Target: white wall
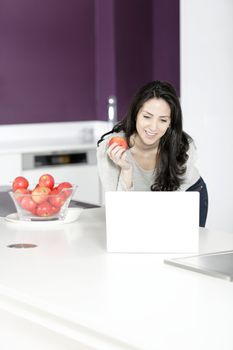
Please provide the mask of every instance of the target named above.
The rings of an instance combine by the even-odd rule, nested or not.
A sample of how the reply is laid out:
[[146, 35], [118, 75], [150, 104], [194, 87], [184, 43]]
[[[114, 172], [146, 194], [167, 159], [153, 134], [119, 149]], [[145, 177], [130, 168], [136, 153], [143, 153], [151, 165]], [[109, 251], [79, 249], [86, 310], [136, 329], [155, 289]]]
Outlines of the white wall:
[[183, 109], [185, 130], [193, 136], [198, 147], [199, 163], [199, 168], [208, 185], [209, 193], [209, 213], [207, 227], [233, 231], [233, 135], [233, 46], [233, 0], [181, 0], [181, 88], [181, 101]]

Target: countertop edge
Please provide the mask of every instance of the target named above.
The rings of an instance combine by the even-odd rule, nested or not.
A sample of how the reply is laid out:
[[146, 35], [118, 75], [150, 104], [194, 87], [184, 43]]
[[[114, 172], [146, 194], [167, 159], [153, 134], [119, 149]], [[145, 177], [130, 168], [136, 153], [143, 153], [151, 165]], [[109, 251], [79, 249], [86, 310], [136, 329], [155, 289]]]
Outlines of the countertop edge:
[[80, 320], [75, 320], [62, 312], [61, 310], [54, 309], [50, 305], [43, 303], [39, 300], [34, 300], [26, 295], [22, 295], [12, 289], [0, 285], [0, 309], [4, 310], [19, 317], [21, 317], [31, 322], [41, 326], [55, 333], [59, 333], [66, 337], [81, 343], [94, 349], [109, 350], [138, 350], [140, 349], [130, 345], [121, 340], [117, 339], [105, 334], [98, 330], [93, 329], [87, 325], [86, 325]]

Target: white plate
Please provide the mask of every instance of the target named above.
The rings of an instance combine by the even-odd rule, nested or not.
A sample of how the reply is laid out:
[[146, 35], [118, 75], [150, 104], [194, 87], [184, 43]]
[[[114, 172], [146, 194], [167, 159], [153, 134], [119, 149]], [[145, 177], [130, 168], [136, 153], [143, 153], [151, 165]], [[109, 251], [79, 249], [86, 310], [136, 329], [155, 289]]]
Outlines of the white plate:
[[13, 213], [6, 216], [5, 219], [8, 222], [18, 224], [24, 224], [32, 226], [36, 226], [40, 225], [41, 227], [44, 225], [46, 225], [46, 227], [51, 225], [52, 226], [57, 225], [61, 225], [74, 222], [74, 221], [78, 220], [78, 219], [80, 215], [83, 210], [83, 208], [68, 208], [68, 211], [65, 219], [63, 220], [50, 220], [32, 221], [20, 220], [17, 213]]

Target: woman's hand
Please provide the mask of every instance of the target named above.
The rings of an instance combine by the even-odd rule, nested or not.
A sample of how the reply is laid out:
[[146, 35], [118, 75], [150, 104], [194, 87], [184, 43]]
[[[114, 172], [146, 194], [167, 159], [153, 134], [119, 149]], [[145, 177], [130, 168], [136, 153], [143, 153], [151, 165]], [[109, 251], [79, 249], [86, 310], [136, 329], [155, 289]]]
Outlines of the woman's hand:
[[126, 152], [126, 149], [120, 146], [116, 143], [113, 143], [108, 149], [107, 153], [110, 159], [117, 165], [121, 168], [121, 175], [120, 175], [124, 182], [127, 189], [131, 189], [133, 186], [133, 179], [132, 181], [133, 175], [133, 170], [132, 165], [128, 160]]
[[122, 147], [118, 145], [118, 144], [114, 142], [114, 143], [110, 145], [107, 151], [107, 153], [110, 159], [123, 170], [128, 170], [132, 168], [132, 166], [128, 160], [125, 148]]

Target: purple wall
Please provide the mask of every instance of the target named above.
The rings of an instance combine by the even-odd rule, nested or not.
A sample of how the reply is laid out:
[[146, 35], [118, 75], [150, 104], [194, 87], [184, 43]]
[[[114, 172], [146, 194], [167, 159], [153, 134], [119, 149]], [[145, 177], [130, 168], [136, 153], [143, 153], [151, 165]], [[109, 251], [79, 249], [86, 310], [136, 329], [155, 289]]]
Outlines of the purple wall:
[[95, 63], [96, 85], [95, 89], [96, 93], [96, 119], [100, 119], [106, 120], [107, 116], [107, 100], [110, 95], [116, 95], [116, 59], [115, 36], [115, 27], [114, 4], [114, 0], [95, 0]]
[[95, 115], [95, 102], [94, 35], [94, 0], [68, 0], [64, 1], [50, 0], [0, 0], [0, 45], [1, 49], [0, 60], [0, 123], [45, 122], [73, 120], [85, 120], [92, 119]]
[[109, 95], [116, 95], [118, 100], [118, 112], [119, 120], [123, 117], [134, 94], [141, 85], [153, 79], [170, 80], [179, 89], [179, 0], [69, 0], [65, 1], [49, 0], [0, 0], [0, 124], [12, 124], [19, 123], [88, 120], [98, 119], [107, 120], [107, 100]]
[[116, 46], [116, 62], [117, 84], [118, 114], [118, 118], [120, 119], [124, 116], [137, 89], [144, 84], [153, 79], [153, 61], [152, 40], [153, 36], [152, 25], [152, 4], [153, 0], [117, 0], [115, 3], [115, 20], [117, 30], [115, 34]]
[[153, 77], [156, 79], [169, 81], [174, 85], [179, 95], [180, 93], [180, 43], [179, 39], [180, 35], [179, 28], [179, 0], [153, 0], [153, 41], [152, 45], [153, 49]]
[[117, 0], [115, 3], [115, 25], [117, 29], [115, 33], [116, 37], [116, 60], [118, 111], [119, 120], [124, 116], [135, 93], [142, 85], [152, 80], [163, 80], [171, 82], [176, 87], [178, 94], [180, 89], [179, 50], [180, 52], [179, 39], [179, 0]]

